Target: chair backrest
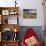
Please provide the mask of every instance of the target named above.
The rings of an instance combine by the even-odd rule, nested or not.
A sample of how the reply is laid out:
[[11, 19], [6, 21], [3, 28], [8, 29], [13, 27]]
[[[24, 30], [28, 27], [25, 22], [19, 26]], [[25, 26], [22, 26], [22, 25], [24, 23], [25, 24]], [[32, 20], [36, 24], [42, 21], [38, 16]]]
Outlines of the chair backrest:
[[[21, 46], [26, 46], [25, 43], [26, 45], [25, 40], [26, 39], [27, 39], [32, 36], [36, 36], [36, 34], [32, 28], [28, 28], [25, 33], [22, 39], [22, 44], [24, 45]], [[23, 44], [23, 43], [24, 43], [25, 44]]]

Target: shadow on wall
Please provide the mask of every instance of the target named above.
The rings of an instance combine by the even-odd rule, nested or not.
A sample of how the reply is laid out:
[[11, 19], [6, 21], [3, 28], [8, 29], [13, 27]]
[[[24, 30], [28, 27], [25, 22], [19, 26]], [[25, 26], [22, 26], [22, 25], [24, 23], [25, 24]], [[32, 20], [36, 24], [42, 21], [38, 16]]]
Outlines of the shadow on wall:
[[28, 28], [32, 28], [36, 33], [40, 42], [43, 43], [43, 31], [41, 26], [31, 26], [33, 27], [27, 26], [21, 26], [20, 29], [19, 35], [20, 43], [22, 39], [24, 34]]

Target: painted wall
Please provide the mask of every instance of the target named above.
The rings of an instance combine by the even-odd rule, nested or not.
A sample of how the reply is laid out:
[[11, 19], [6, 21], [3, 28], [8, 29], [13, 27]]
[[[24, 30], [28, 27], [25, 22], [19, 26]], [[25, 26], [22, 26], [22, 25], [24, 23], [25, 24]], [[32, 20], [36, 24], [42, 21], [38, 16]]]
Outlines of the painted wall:
[[[18, 4], [16, 5], [19, 6], [19, 16], [20, 14], [19, 19], [19, 24], [22, 26], [43, 26], [44, 22], [43, 24], [43, 9], [42, 2], [44, 1], [40, 0], [20, 0], [22, 1], [18, 0], [17, 1]], [[23, 9], [36, 9], [37, 11], [37, 18], [35, 19], [23, 19]], [[0, 6], [5, 7], [3, 6], [7, 7], [11, 6], [15, 6], [15, 5], [14, 1], [16, 0], [8, 0], [10, 1], [6, 0], [0, 0]]]
[[[21, 0], [20, 3], [22, 1], [21, 5], [20, 6], [20, 18], [21, 22], [20, 20], [20, 25], [25, 26], [43, 26], [43, 11], [42, 0], [23, 0], [25, 1]], [[37, 9], [37, 18], [35, 19], [23, 19], [23, 10], [21, 9]], [[42, 16], [42, 17], [41, 18], [41, 16]]]

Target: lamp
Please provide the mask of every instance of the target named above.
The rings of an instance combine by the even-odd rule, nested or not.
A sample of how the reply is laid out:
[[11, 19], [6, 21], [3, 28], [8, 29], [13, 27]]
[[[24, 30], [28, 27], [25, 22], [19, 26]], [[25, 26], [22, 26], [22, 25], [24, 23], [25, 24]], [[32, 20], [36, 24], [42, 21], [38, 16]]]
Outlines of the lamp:
[[17, 3], [16, 1], [18, 0], [15, 0], [15, 8]]

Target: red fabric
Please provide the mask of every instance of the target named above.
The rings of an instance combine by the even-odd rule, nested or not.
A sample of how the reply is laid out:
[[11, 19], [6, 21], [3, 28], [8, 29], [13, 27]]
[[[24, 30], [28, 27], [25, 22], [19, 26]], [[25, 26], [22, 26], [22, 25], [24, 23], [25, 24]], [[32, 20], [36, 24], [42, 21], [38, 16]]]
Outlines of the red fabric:
[[[24, 37], [23, 37], [21, 45], [24, 46], [26, 46], [25, 39], [29, 39], [27, 38], [34, 36], [36, 37], [37, 36], [33, 29], [31, 28], [27, 29], [27, 31], [25, 33]], [[39, 43], [35, 45], [37, 46], [42, 46], [39, 44]]]

